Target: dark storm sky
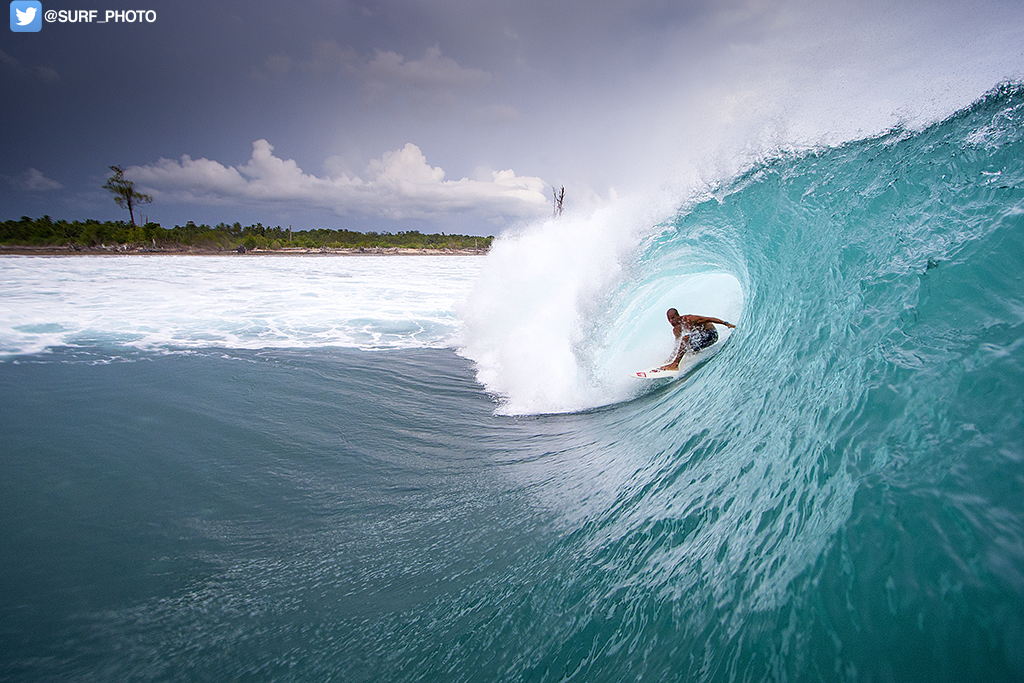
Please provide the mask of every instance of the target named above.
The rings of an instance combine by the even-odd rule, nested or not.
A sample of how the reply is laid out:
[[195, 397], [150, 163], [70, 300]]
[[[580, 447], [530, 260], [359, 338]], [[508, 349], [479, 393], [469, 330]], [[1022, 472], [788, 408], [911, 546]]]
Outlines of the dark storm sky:
[[150, 219], [165, 224], [218, 221], [398, 231], [408, 229], [488, 234], [550, 214], [551, 186], [566, 186], [572, 209], [582, 211], [628, 193], [685, 189], [733, 173], [758, 155], [788, 147], [842, 142], [902, 123], [922, 125], [968, 104], [1002, 80], [1024, 77], [1024, 2], [859, 2], [668, 0], [482, 3], [454, 0], [412, 2], [122, 1], [42, 2], [44, 10], [154, 10], [154, 23], [44, 23], [38, 33], [5, 32], [0, 40], [0, 219], [49, 214], [56, 218], [123, 218], [101, 185], [116, 163], [156, 200], [144, 209]]

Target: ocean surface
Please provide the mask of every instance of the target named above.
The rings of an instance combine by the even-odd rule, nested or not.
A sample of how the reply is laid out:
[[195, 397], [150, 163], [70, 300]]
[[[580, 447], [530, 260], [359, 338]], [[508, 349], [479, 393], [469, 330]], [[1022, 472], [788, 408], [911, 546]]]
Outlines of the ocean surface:
[[[504, 236], [486, 257], [0, 257], [0, 681], [985, 681], [1024, 681], [1024, 89], [1006, 84], [945, 121], [826, 148], [776, 153], [661, 215], [625, 201]], [[738, 325], [674, 383], [643, 383], [629, 374], [669, 356], [667, 307], [724, 318]]]

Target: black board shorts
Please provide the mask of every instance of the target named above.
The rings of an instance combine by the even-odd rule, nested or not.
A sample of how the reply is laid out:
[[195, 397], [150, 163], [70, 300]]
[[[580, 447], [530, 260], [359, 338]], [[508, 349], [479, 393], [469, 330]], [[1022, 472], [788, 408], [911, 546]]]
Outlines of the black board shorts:
[[718, 341], [718, 334], [716, 328], [712, 327], [710, 329], [698, 328], [693, 330], [682, 337], [682, 343], [683, 347], [687, 353], [695, 353], [714, 344]]

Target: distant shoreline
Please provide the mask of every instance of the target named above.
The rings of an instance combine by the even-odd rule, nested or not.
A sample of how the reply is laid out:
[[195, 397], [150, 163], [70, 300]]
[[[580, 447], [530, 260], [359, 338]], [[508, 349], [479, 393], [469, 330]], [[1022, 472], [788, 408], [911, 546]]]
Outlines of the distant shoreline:
[[169, 255], [214, 256], [233, 256], [242, 257], [265, 256], [277, 257], [288, 256], [373, 256], [440, 255], [481, 256], [487, 253], [487, 249], [445, 249], [385, 247], [344, 248], [284, 248], [276, 250], [266, 249], [226, 250], [192, 247], [168, 248], [146, 248], [140, 247], [128, 248], [123, 245], [88, 247], [79, 245], [58, 247], [54, 246], [24, 246], [0, 245], [0, 255], [43, 256], [146, 256]]
[[246, 227], [240, 224], [196, 225], [193, 221], [167, 229], [152, 221], [141, 226], [118, 221], [79, 221], [55, 220], [46, 214], [37, 220], [24, 216], [19, 221], [0, 221], [0, 254], [75, 255], [137, 254], [246, 255], [393, 255], [482, 254], [490, 248], [495, 237], [451, 234], [423, 234], [417, 231], [393, 233], [362, 232], [324, 228], [293, 232], [290, 228], [268, 227], [258, 223]]

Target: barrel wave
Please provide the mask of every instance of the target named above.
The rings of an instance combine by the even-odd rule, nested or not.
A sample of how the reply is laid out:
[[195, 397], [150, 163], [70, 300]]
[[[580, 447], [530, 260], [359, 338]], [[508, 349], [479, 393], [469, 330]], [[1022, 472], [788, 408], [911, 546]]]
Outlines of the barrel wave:
[[[569, 215], [497, 240], [488, 257], [396, 257], [392, 260], [5, 260], [2, 284], [11, 310], [0, 322], [0, 416], [0, 539], [0, 678], [5, 680], [688, 681], [1020, 681], [1024, 674], [1024, 86], [1006, 83], [944, 121], [826, 148], [778, 153], [683, 203], [613, 201], [587, 217]], [[722, 318], [738, 325], [678, 381], [650, 385], [629, 376], [671, 352], [668, 306]]]
[[[921, 131], [899, 130], [832, 148], [775, 156], [685, 207], [632, 249], [611, 242], [613, 265], [582, 256], [608, 274], [596, 293], [580, 285], [558, 318], [577, 318], [575, 333], [561, 344], [574, 388], [535, 412], [615, 404], [571, 422], [603, 443], [605, 456], [589, 454], [582, 474], [562, 475], [560, 510], [572, 509], [584, 490], [601, 499], [568, 533], [563, 551], [588, 568], [562, 569], [535, 590], [562, 594], [560, 610], [584, 610], [547, 655], [537, 679], [774, 680], [1014, 680], [1024, 675], [1021, 651], [1024, 545], [1022, 393], [1024, 352], [1024, 89], [1008, 83], [957, 115]], [[639, 359], [628, 354], [642, 339], [670, 337], [663, 310], [681, 299], [680, 310], [735, 318], [738, 328], [717, 354], [682, 381], [639, 396], [608, 380]], [[503, 379], [500, 354], [482, 355], [483, 377], [511, 412], [530, 412], [542, 390]]]

